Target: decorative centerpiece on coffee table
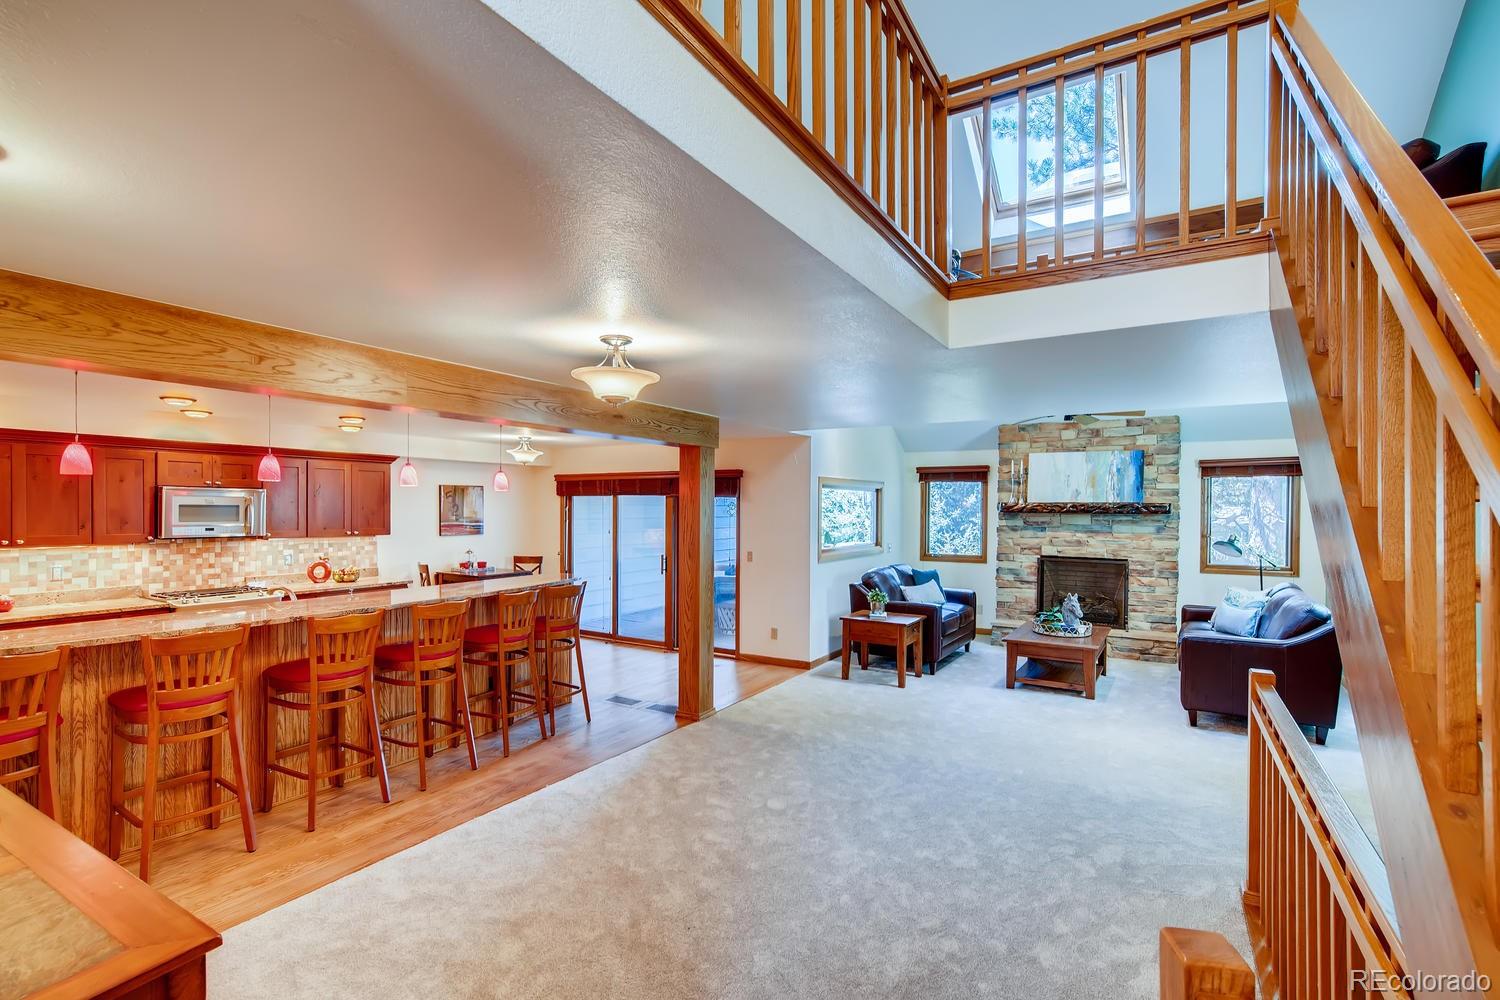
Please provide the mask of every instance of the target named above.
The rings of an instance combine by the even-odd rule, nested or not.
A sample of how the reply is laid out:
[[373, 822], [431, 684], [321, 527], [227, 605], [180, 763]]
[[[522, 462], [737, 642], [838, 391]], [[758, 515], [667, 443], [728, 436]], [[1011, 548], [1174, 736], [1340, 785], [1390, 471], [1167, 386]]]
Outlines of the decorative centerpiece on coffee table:
[[1077, 594], [1068, 594], [1059, 606], [1050, 610], [1037, 613], [1033, 620], [1033, 627], [1038, 633], [1055, 636], [1080, 638], [1090, 636], [1093, 631], [1093, 624], [1082, 619], [1081, 605]]

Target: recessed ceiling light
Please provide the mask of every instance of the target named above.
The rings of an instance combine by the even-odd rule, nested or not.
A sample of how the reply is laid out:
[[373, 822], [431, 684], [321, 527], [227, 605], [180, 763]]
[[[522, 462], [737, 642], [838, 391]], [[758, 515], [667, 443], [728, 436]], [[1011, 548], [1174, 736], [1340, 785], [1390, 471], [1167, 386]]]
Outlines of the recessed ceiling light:
[[362, 425], [366, 419], [363, 415], [341, 415], [338, 419], [341, 424], [347, 424]]
[[340, 424], [338, 428], [340, 430], [347, 433], [359, 433], [363, 428], [357, 424]]
[[166, 394], [159, 397], [160, 401], [171, 407], [178, 408], [189, 407], [196, 403], [196, 399], [184, 395]]
[[186, 417], [193, 419], [206, 419], [212, 415], [212, 411], [206, 409], [191, 408], [180, 410], [181, 414]]

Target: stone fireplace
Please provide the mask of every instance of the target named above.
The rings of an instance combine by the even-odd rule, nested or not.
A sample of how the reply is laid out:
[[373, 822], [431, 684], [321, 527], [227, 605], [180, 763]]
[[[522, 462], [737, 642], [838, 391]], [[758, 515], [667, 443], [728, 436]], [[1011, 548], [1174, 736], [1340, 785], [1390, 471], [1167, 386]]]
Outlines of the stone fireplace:
[[1047, 610], [1058, 606], [1067, 594], [1077, 594], [1084, 618], [1093, 623], [1121, 629], [1128, 627], [1128, 560], [1122, 559], [1041, 555], [1037, 572], [1037, 611]]
[[[1006, 425], [999, 428], [998, 457], [1000, 470], [996, 524], [996, 606], [994, 638], [998, 642], [1009, 629], [1029, 621], [1039, 607], [1054, 607], [1061, 599], [1047, 596], [1052, 589], [1080, 593], [1086, 619], [1103, 622], [1099, 607], [1091, 609], [1084, 592], [1096, 588], [1087, 582], [1057, 583], [1051, 573], [1045, 586], [1038, 576], [1045, 559], [1049, 568], [1080, 562], [1109, 566], [1123, 577], [1118, 598], [1101, 598], [1100, 604], [1119, 601], [1125, 625], [1111, 626], [1110, 651], [1111, 656], [1174, 663], [1178, 606], [1180, 421], [1174, 416], [1072, 420]], [[1153, 511], [1060, 509], [1048, 510], [1005, 510], [1006, 502], [1026, 499], [1025, 473], [1031, 452], [1137, 449], [1143, 451], [1143, 500]], [[1069, 563], [1052, 563], [1059, 556]]]

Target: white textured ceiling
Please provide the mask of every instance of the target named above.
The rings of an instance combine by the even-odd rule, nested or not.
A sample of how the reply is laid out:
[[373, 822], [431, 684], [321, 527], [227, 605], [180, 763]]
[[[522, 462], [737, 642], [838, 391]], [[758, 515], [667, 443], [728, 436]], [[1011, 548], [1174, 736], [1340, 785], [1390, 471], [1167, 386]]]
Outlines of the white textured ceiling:
[[[600, 356], [596, 335], [619, 328], [638, 336], [637, 361], [664, 375], [651, 399], [724, 417], [727, 432], [1008, 419], [1033, 412], [1258, 401], [1282, 397], [1265, 320], [1245, 317], [950, 351], [475, 0], [338, 0], [237, 3], [0, 0], [0, 266], [328, 335], [555, 381]], [[1243, 363], [1243, 376], [1205, 387], [1201, 367], [1227, 356]]]

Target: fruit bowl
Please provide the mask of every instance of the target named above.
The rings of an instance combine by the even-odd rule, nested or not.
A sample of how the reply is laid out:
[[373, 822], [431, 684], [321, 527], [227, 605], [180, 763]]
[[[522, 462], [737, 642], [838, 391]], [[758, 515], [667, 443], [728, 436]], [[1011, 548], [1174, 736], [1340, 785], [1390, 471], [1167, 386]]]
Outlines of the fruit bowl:
[[360, 578], [361, 572], [359, 568], [355, 567], [346, 567], [335, 570], [332, 578], [335, 583], [351, 583], [355, 582]]

